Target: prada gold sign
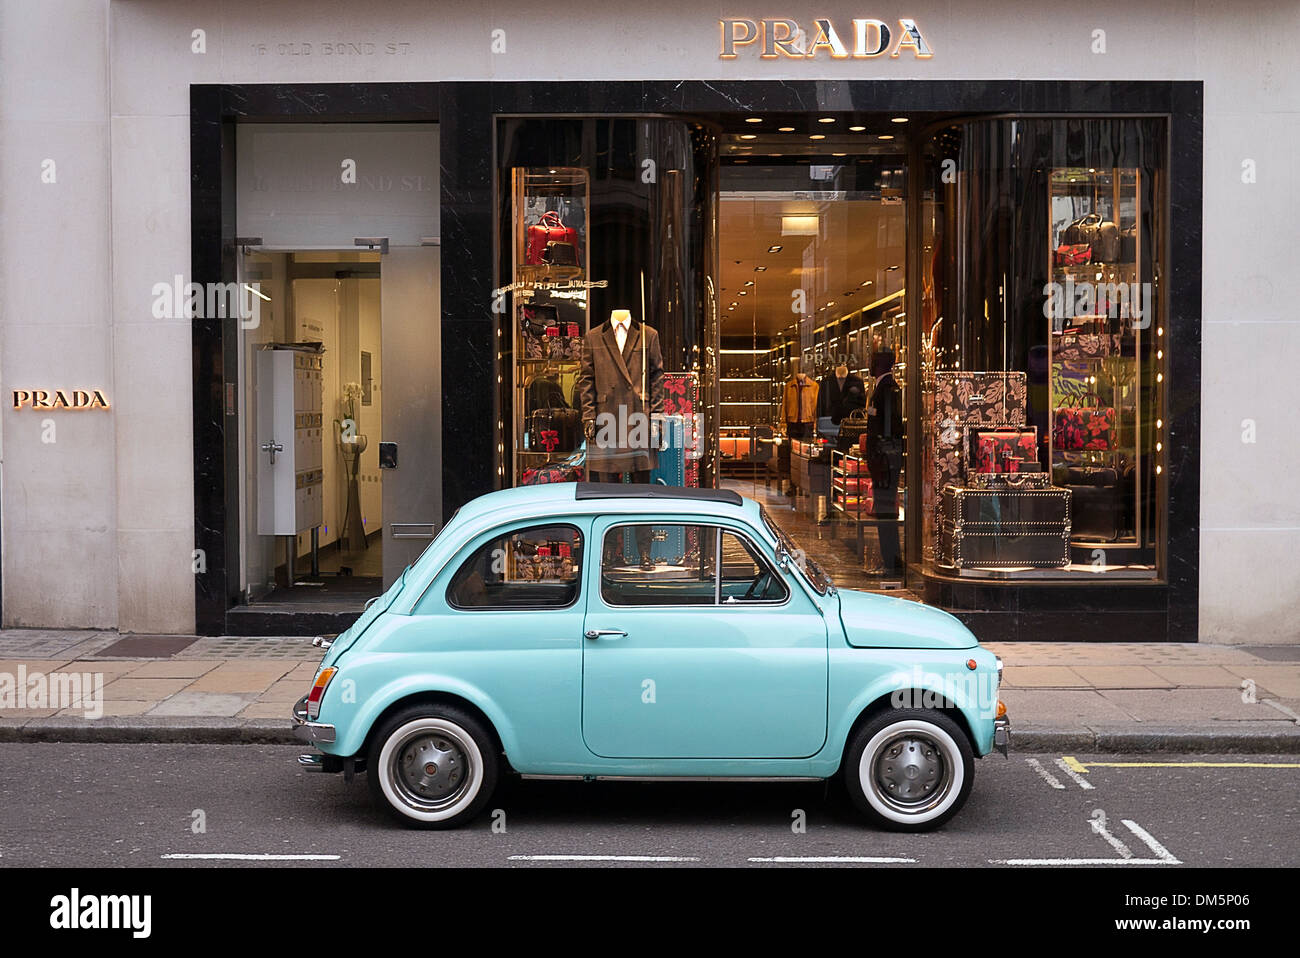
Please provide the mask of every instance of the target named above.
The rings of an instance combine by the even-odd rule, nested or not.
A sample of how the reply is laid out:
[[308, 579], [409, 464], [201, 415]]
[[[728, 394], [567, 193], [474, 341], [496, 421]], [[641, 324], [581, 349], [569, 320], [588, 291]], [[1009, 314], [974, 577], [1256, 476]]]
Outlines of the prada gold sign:
[[897, 31], [884, 21], [875, 19], [852, 19], [848, 31], [839, 31], [829, 18], [813, 20], [810, 30], [805, 31], [794, 19], [719, 19], [721, 35], [720, 59], [737, 59], [739, 48], [745, 48], [762, 59], [813, 59], [823, 54], [832, 59], [865, 59], [886, 56], [894, 60], [907, 50], [916, 59], [927, 59], [933, 56], [933, 51], [913, 19], [899, 17]]
[[31, 390], [12, 390], [12, 408], [17, 411], [24, 408], [50, 410], [74, 410], [109, 409], [110, 405], [102, 390], [69, 390], [57, 389], [53, 390], [31, 389]]

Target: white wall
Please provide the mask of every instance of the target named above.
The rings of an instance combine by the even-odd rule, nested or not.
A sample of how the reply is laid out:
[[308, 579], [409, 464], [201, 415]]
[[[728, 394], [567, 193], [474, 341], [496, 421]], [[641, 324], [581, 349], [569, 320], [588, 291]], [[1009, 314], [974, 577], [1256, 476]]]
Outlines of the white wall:
[[[718, 60], [718, 17], [774, 12], [746, 5], [617, 0], [560, 14], [556, 5], [510, 0], [462, 7], [408, 0], [368, 6], [344, 0], [164, 0], [28, 2], [3, 0], [0, 5], [0, 171], [4, 176], [0, 258], [0, 380], [9, 389], [16, 374], [52, 379], [99, 378], [114, 388], [116, 411], [97, 419], [60, 417], [59, 445], [41, 446], [27, 418], [4, 412], [4, 612], [6, 623], [104, 625], [155, 632], [193, 627], [193, 512], [189, 336], [187, 322], [153, 322], [147, 308], [150, 285], [189, 268], [188, 91], [190, 83], [565, 78], [943, 78], [1202, 79], [1205, 83], [1203, 516], [1200, 637], [1225, 641], [1300, 641], [1300, 500], [1291, 488], [1300, 466], [1293, 422], [1300, 329], [1287, 283], [1293, 268], [1297, 189], [1290, 164], [1300, 145], [1299, 5], [1281, 0], [1146, 6], [1113, 0], [1074, 4], [916, 2], [908, 6], [936, 53], [929, 61]], [[797, 2], [783, 7], [805, 22], [814, 14], [842, 22], [866, 14], [857, 2], [829, 0], [813, 9]], [[60, 186], [40, 187], [37, 164], [47, 154], [60, 158]], [[84, 574], [49, 576], [50, 565], [82, 562]], [[1244, 159], [1256, 161], [1258, 182], [1240, 182]], [[1258, 442], [1241, 443], [1244, 419], [1256, 421]], [[506, 53], [492, 53], [492, 29], [505, 29]], [[192, 52], [192, 30], [206, 30], [206, 53]], [[1092, 53], [1095, 29], [1106, 30], [1107, 53]], [[357, 43], [341, 55], [324, 44]], [[836, 86], [826, 84], [827, 105], [836, 105]]]

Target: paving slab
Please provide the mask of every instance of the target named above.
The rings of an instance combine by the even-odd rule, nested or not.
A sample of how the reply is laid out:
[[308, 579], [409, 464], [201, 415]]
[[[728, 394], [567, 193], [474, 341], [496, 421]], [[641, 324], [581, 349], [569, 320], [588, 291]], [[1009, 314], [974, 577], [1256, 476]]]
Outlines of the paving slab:
[[1013, 731], [1019, 722], [1033, 722], [1038, 724], [1067, 726], [1094, 724], [1098, 722], [1132, 722], [1132, 716], [1117, 704], [1106, 699], [1098, 691], [1091, 689], [1004, 689], [999, 695], [1007, 705]]
[[1028, 688], [1086, 688], [1090, 685], [1079, 673], [1070, 668], [1059, 666], [1017, 665], [1007, 662], [1004, 658], [1004, 673], [1003, 682], [1005, 687]]
[[178, 693], [149, 710], [148, 715], [162, 717], [233, 717], [251, 702], [251, 698], [244, 695], [186, 690]]
[[1117, 689], [1130, 688], [1139, 689], [1172, 687], [1175, 683], [1162, 677], [1152, 668], [1140, 665], [1080, 665], [1073, 667], [1073, 671], [1083, 678], [1085, 685], [1100, 689]]
[[1266, 721], [1274, 718], [1267, 706], [1243, 702], [1239, 690], [1230, 689], [1208, 690], [1178, 689], [1115, 689], [1101, 690], [1097, 693], [1131, 716], [1135, 721], [1175, 725], [1182, 722], [1244, 721]]

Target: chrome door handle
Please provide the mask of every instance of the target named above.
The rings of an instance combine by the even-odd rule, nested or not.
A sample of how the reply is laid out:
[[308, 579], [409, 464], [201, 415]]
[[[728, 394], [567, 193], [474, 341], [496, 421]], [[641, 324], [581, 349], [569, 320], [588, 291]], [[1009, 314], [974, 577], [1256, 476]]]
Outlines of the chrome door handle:
[[270, 453], [270, 462], [273, 466], [277, 453], [282, 453], [285, 447], [280, 443], [272, 441], [268, 441], [261, 444], [261, 451]]
[[585, 632], [585, 637], [590, 640], [597, 640], [604, 636], [613, 635], [623, 637], [627, 637], [627, 632], [622, 630], [612, 629], [606, 629], [598, 630], [592, 629]]

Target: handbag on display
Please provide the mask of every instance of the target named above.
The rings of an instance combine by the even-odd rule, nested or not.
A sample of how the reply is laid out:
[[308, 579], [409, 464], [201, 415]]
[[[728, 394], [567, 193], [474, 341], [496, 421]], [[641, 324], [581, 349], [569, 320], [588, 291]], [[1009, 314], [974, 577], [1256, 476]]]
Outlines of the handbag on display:
[[1060, 450], [1074, 451], [1085, 450], [1108, 450], [1112, 448], [1116, 414], [1115, 408], [1101, 405], [1100, 397], [1090, 391], [1079, 400], [1081, 404], [1091, 399], [1096, 400], [1096, 405], [1066, 405], [1056, 407], [1053, 412], [1053, 448]]
[[580, 442], [581, 430], [580, 414], [578, 410], [565, 406], [536, 409], [529, 414], [528, 447], [531, 451], [539, 451], [548, 453], [569, 452], [577, 448]]
[[1021, 462], [1032, 462], [1036, 468], [1038, 463], [1037, 439], [1037, 426], [1024, 427], [1000, 427], [990, 430], [974, 430], [973, 467], [967, 473], [1008, 473], [1021, 471]]
[[868, 425], [867, 415], [864, 409], [859, 408], [852, 411], [840, 420], [837, 441], [837, 448], [842, 452], [850, 452], [855, 444], [860, 445], [864, 439]]
[[1072, 538], [1114, 541], [1121, 537], [1123, 522], [1123, 505], [1118, 471], [1112, 467], [1073, 466], [1063, 465], [1054, 470], [1059, 485], [1071, 491], [1072, 499], [1071, 510]]
[[548, 330], [556, 325], [558, 312], [554, 306], [528, 304], [520, 308], [520, 326], [523, 349], [523, 357], [527, 359], [542, 359], [549, 358], [547, 338]]
[[576, 482], [583, 481], [585, 477], [585, 443], [576, 453], [563, 459], [549, 462], [524, 470], [520, 480], [520, 485], [534, 485], [563, 482]]
[[1068, 327], [1059, 334], [1055, 334], [1056, 340], [1053, 345], [1053, 358], [1058, 362], [1082, 363], [1117, 355], [1120, 350], [1120, 335], [1103, 332], [1090, 332], [1080, 327]]
[[[526, 391], [526, 412], [530, 415], [533, 411], [555, 408], [563, 408], [570, 405], [566, 400], [563, 389], [555, 379], [545, 375], [538, 375], [528, 383]], [[576, 412], [578, 407], [570, 407]]]
[[1072, 246], [1087, 243], [1091, 249], [1091, 262], [1100, 263], [1110, 263], [1119, 261], [1120, 251], [1120, 238], [1118, 226], [1112, 221], [1103, 221], [1099, 213], [1090, 213], [1077, 219], [1064, 229], [1061, 238], [1062, 244]]
[[[558, 212], [551, 211], [542, 215], [537, 223], [527, 227], [526, 234], [525, 261], [526, 265], [576, 265], [578, 261], [577, 252], [578, 235], [575, 228], [564, 225]], [[568, 246], [568, 252], [552, 249], [552, 243], [559, 247]], [[562, 262], [562, 258], [568, 258], [569, 262]]]
[[1055, 265], [1060, 266], [1071, 266], [1084, 265], [1090, 263], [1092, 258], [1091, 247], [1088, 243], [1068, 244], [1062, 243], [1054, 253]]

